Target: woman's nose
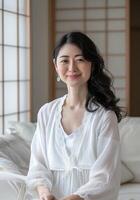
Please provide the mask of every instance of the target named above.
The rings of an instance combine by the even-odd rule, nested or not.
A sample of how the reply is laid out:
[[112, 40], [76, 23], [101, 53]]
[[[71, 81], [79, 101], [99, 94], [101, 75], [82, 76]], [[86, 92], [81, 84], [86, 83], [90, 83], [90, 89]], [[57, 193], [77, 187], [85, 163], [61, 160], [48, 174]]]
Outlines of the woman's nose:
[[76, 63], [73, 61], [72, 60], [69, 64], [69, 66], [68, 70], [71, 71], [75, 71], [76, 69]]

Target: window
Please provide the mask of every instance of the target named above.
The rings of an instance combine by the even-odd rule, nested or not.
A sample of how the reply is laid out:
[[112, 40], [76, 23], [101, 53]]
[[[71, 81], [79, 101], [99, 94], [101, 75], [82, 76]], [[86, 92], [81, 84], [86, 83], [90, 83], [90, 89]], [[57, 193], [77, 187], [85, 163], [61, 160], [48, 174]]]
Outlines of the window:
[[[127, 18], [127, 4], [125, 0], [76, 0], [78, 1], [73, 0], [69, 1], [61, 0], [55, 0], [55, 10], [56, 14], [55, 20], [56, 28], [55, 26], [56, 32], [56, 41], [65, 33], [74, 30], [79, 30], [84, 32], [92, 38], [95, 43], [100, 50], [105, 60], [106, 65], [113, 75], [114, 77], [114, 85], [117, 97], [121, 98], [120, 99], [120, 105], [126, 107], [127, 105], [127, 100], [126, 89], [127, 91], [126, 82], [126, 70], [127, 64], [126, 60], [127, 56], [126, 46], [127, 32], [126, 26]], [[61, 96], [66, 93], [65, 85], [61, 82], [56, 83], [56, 95], [57, 97]]]
[[6, 129], [8, 121], [26, 121], [30, 120], [30, 0], [0, 0], [0, 134], [3, 133]]

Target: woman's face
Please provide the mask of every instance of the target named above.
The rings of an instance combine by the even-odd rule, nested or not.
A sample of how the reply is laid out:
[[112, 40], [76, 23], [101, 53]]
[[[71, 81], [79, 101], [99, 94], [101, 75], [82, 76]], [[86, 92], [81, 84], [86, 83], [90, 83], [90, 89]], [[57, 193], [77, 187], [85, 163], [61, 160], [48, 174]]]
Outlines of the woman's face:
[[83, 56], [81, 51], [76, 45], [72, 44], [65, 44], [60, 50], [58, 54], [57, 58], [55, 61], [55, 67], [58, 74], [63, 82], [67, 84], [67, 86], [74, 86], [86, 84], [90, 77], [91, 71], [91, 62], [87, 61]]

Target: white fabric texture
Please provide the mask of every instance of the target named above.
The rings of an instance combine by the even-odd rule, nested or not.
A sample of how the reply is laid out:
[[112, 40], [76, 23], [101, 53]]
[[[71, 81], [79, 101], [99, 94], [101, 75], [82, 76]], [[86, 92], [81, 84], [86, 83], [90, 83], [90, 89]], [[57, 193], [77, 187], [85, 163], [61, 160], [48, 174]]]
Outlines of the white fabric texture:
[[118, 200], [140, 200], [140, 184], [138, 183], [131, 183], [129, 184], [130, 183], [122, 185], [119, 192], [119, 196]]
[[25, 183], [26, 177], [22, 175], [12, 173], [8, 172], [0, 172], [0, 199], [9, 200], [10, 197], [10, 200], [25, 200], [25, 195], [26, 185]]
[[122, 184], [132, 181], [134, 179], [134, 175], [132, 173], [122, 161], [121, 168], [121, 184]]
[[[121, 164], [121, 184], [122, 184], [132, 181], [134, 179], [134, 175], [132, 173], [128, 168], [122, 161]], [[70, 150], [71, 150], [73, 146], [72, 146], [74, 142], [76, 134], [66, 135], [68, 134], [63, 134], [65, 139], [64, 138], [65, 142], [65, 143], [68, 154], [70, 154]]]
[[128, 168], [129, 169], [130, 169], [134, 176], [133, 182], [140, 182], [140, 141], [140, 118], [138, 117], [127, 117], [120, 122], [119, 126], [121, 141], [121, 150], [122, 160]]
[[27, 175], [28, 167], [29, 166], [30, 150], [29, 145], [27, 145], [25, 141], [21, 138], [16, 135], [4, 135], [0, 136], [0, 192], [0, 199], [10, 200], [9, 199], [13, 200], [11, 199], [18, 200], [23, 200], [24, 198], [26, 186], [25, 183], [25, 176], [21, 175], [23, 174]]
[[[86, 200], [115, 200], [117, 199], [120, 183], [120, 141], [116, 115], [111, 111], [106, 111], [101, 105], [97, 111], [91, 113], [87, 111], [85, 111], [83, 122], [72, 134], [74, 135], [73, 144], [66, 144], [65, 132], [61, 123], [61, 113], [63, 104], [66, 97], [65, 96], [44, 105], [40, 110], [38, 114], [37, 128], [31, 146], [31, 157], [29, 171], [27, 180], [27, 184], [30, 190], [35, 190], [37, 185], [45, 185], [58, 199], [71, 194], [76, 194], [82, 197]], [[94, 104], [92, 108], [96, 107]]]
[[26, 141], [26, 142], [31, 143], [36, 127], [36, 123], [27, 122], [23, 122], [9, 121], [8, 124], [8, 129], [6, 130], [8, 134], [15, 134], [19, 136]]
[[30, 147], [20, 136], [19, 138], [16, 134], [14, 135], [6, 135], [0, 136], [0, 167], [2, 168], [5, 166], [5, 170], [7, 168], [8, 170], [8, 166], [5, 165], [9, 162], [9, 171], [15, 172], [13, 171], [14, 169], [16, 174], [17, 173], [19, 172], [24, 175], [27, 175], [29, 165], [30, 155]]
[[17, 174], [21, 174], [17, 166], [18, 165], [14, 165], [16, 164], [12, 162], [9, 158], [5, 158], [5, 155], [1, 153], [0, 154], [0, 171], [4, 171], [2, 172], [6, 171], [11, 172]]

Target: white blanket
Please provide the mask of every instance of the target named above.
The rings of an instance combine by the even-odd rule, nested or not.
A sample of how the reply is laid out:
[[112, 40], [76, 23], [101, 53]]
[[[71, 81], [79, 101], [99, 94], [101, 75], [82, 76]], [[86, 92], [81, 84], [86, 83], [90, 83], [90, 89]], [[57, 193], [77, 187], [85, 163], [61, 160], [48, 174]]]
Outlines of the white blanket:
[[11, 134], [13, 135], [8, 135], [0, 136], [0, 170], [12, 171], [13, 173], [15, 170], [15, 173], [26, 175], [28, 171], [29, 162], [30, 158], [30, 147], [28, 143], [20, 137], [15, 134]]
[[24, 140], [15, 134], [11, 134], [13, 135], [8, 135], [0, 136], [0, 199], [7, 200], [24, 200], [25, 198], [26, 184], [25, 185], [26, 175], [28, 170], [30, 155], [30, 147], [28, 143]]

